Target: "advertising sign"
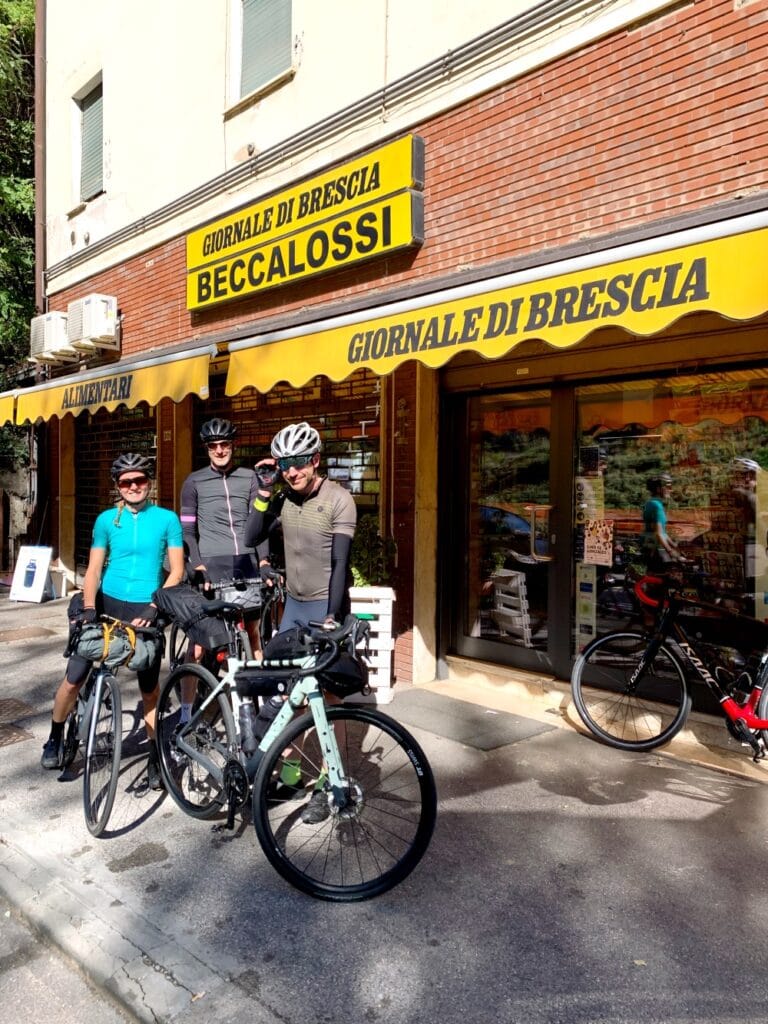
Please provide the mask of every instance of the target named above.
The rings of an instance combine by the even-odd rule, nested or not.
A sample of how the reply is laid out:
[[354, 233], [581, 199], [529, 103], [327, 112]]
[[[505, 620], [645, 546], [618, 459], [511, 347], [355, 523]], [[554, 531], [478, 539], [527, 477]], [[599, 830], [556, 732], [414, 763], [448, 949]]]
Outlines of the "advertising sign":
[[10, 593], [10, 600], [22, 602], [41, 603], [45, 598], [53, 597], [53, 590], [50, 578], [49, 571], [53, 548], [36, 546], [22, 546], [19, 550], [19, 555], [16, 563]]

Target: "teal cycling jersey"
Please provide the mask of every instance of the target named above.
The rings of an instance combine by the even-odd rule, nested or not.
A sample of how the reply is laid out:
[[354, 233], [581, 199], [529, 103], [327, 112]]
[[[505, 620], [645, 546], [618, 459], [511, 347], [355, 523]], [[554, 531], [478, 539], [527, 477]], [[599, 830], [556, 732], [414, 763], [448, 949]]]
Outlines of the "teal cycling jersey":
[[183, 548], [181, 522], [175, 513], [152, 504], [148, 504], [135, 515], [126, 508], [119, 512], [118, 508], [107, 509], [98, 516], [94, 525], [92, 547], [106, 550], [106, 563], [101, 582], [101, 590], [109, 596], [122, 601], [147, 603], [163, 581], [163, 567], [167, 549]]

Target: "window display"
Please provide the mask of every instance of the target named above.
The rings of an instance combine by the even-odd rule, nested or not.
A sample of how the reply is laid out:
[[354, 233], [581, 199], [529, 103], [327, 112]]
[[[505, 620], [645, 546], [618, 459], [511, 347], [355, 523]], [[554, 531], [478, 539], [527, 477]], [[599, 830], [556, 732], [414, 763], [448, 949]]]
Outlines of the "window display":
[[637, 620], [639, 612], [626, 578], [673, 565], [692, 595], [768, 622], [768, 370], [748, 370], [585, 386], [576, 389], [578, 420], [574, 504], [575, 595], [574, 600], [574, 651], [579, 651], [592, 636]]

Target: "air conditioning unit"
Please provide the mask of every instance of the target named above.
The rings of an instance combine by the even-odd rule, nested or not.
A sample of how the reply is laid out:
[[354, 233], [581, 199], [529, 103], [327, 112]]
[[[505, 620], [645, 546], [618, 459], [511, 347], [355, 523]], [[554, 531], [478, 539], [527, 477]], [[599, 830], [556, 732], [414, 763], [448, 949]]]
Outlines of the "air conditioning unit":
[[98, 348], [113, 351], [120, 351], [120, 343], [117, 319], [117, 299], [113, 296], [90, 294], [69, 304], [67, 329], [69, 344], [82, 351], [93, 351]]
[[46, 363], [70, 362], [78, 359], [78, 352], [69, 344], [67, 328], [68, 315], [61, 312], [50, 312], [35, 317], [31, 320], [30, 329], [30, 356], [34, 361]]

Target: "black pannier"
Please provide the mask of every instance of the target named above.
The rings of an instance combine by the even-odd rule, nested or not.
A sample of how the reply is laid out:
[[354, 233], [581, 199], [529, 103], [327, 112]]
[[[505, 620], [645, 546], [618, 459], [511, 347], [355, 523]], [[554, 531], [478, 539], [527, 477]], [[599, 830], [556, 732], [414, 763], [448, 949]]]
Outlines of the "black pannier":
[[190, 638], [193, 642], [208, 650], [215, 650], [229, 643], [229, 632], [225, 623], [220, 619], [208, 613], [208, 602], [202, 594], [187, 584], [180, 584], [175, 586], [158, 589], [153, 596], [153, 601], [163, 616], [177, 624]]
[[[342, 651], [336, 661], [327, 669], [322, 671], [319, 678], [323, 687], [333, 694], [342, 698], [358, 692], [368, 692], [368, 667], [359, 655]], [[300, 627], [295, 627], [275, 635], [264, 647], [264, 659], [268, 661], [304, 658], [310, 650], [313, 643], [309, 638], [306, 630]]]

